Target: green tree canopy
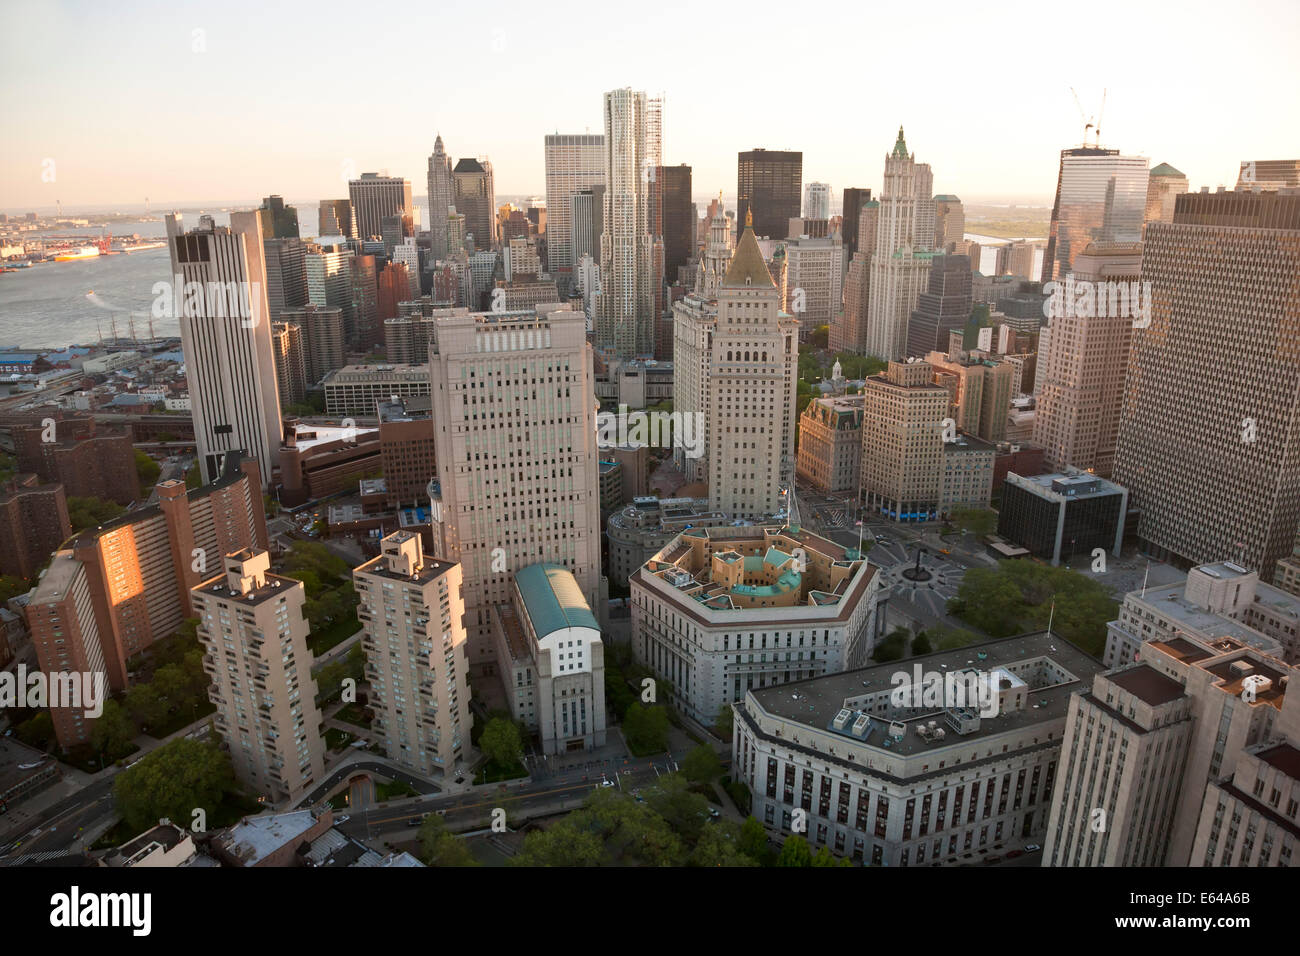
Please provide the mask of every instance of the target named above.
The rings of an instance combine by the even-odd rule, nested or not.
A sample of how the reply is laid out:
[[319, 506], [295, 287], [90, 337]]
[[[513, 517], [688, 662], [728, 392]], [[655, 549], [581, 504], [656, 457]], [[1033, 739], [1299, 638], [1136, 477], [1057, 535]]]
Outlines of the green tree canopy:
[[117, 809], [129, 826], [140, 832], [165, 817], [186, 828], [195, 809], [203, 808], [211, 819], [219, 805], [226, 790], [233, 786], [234, 778], [229, 756], [212, 741], [203, 742], [179, 738], [148, 754], [132, 767], [118, 775], [114, 783], [114, 793]]
[[714, 749], [706, 745], [699, 745], [688, 753], [682, 762], [682, 771], [688, 780], [697, 783], [708, 783], [714, 780], [722, 774], [723, 766]]

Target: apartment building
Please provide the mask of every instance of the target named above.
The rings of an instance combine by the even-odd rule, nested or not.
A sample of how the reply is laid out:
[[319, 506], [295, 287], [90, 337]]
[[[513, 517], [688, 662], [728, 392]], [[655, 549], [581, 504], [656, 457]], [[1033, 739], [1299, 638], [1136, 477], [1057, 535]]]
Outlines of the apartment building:
[[379, 402], [377, 408], [379, 424], [378, 435], [388, 506], [394, 508], [407, 504], [423, 504], [427, 499], [429, 482], [436, 473], [435, 431], [428, 397], [412, 397]]
[[223, 571], [190, 589], [194, 615], [199, 619], [197, 635], [205, 650], [204, 669], [213, 678], [208, 695], [217, 708], [214, 725], [226, 744], [237, 779], [250, 791], [276, 804], [295, 802], [323, 778], [325, 748], [321, 732], [323, 719], [316, 703], [317, 684], [311, 672], [313, 657], [307, 643], [309, 627], [304, 615], [305, 589], [301, 582], [270, 573], [270, 556], [265, 550], [242, 549], [222, 556]]
[[0, 487], [0, 573], [30, 579], [72, 532], [63, 486], [56, 483], [42, 483], [37, 475], [20, 473]]

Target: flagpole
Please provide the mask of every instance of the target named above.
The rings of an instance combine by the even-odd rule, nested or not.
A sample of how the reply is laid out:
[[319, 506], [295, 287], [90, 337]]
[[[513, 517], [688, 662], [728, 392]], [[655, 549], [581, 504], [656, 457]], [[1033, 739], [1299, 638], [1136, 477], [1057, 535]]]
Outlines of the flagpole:
[[1142, 590], [1142, 597], [1145, 598], [1145, 593], [1147, 589], [1147, 585], [1149, 574], [1150, 563], [1148, 558], [1146, 564], [1146, 569], [1144, 573], [1144, 580]]
[[1049, 622], [1048, 631], [1049, 635], [1051, 634], [1053, 621], [1054, 621], [1054, 599], [1053, 599], [1049, 613]]

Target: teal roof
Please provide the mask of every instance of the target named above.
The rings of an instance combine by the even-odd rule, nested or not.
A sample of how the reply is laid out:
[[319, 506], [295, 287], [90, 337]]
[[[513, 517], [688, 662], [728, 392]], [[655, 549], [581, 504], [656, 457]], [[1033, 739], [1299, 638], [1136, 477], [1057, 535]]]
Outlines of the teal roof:
[[600, 631], [600, 626], [591, 611], [573, 575], [566, 569], [556, 565], [542, 563], [528, 566], [516, 573], [515, 580], [529, 618], [539, 641], [554, 632], [570, 627], [587, 627]]
[[903, 125], [900, 125], [897, 140], [893, 150], [893, 157], [905, 159], [908, 158], [908, 153], [904, 135]]
[[783, 552], [775, 547], [769, 547], [764, 557], [764, 563], [779, 567], [791, 559], [792, 556]]
[[1156, 176], [1185, 177], [1183, 173], [1170, 165], [1166, 163], [1162, 163], [1150, 171], [1150, 176]]

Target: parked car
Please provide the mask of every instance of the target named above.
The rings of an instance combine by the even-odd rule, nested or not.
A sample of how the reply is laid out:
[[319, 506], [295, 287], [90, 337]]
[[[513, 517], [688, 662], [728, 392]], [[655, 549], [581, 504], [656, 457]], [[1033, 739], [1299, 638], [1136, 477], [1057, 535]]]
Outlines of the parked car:
[[1029, 844], [1024, 847], [1026, 853], [1033, 853], [1041, 851], [1041, 846], [1037, 844]]

